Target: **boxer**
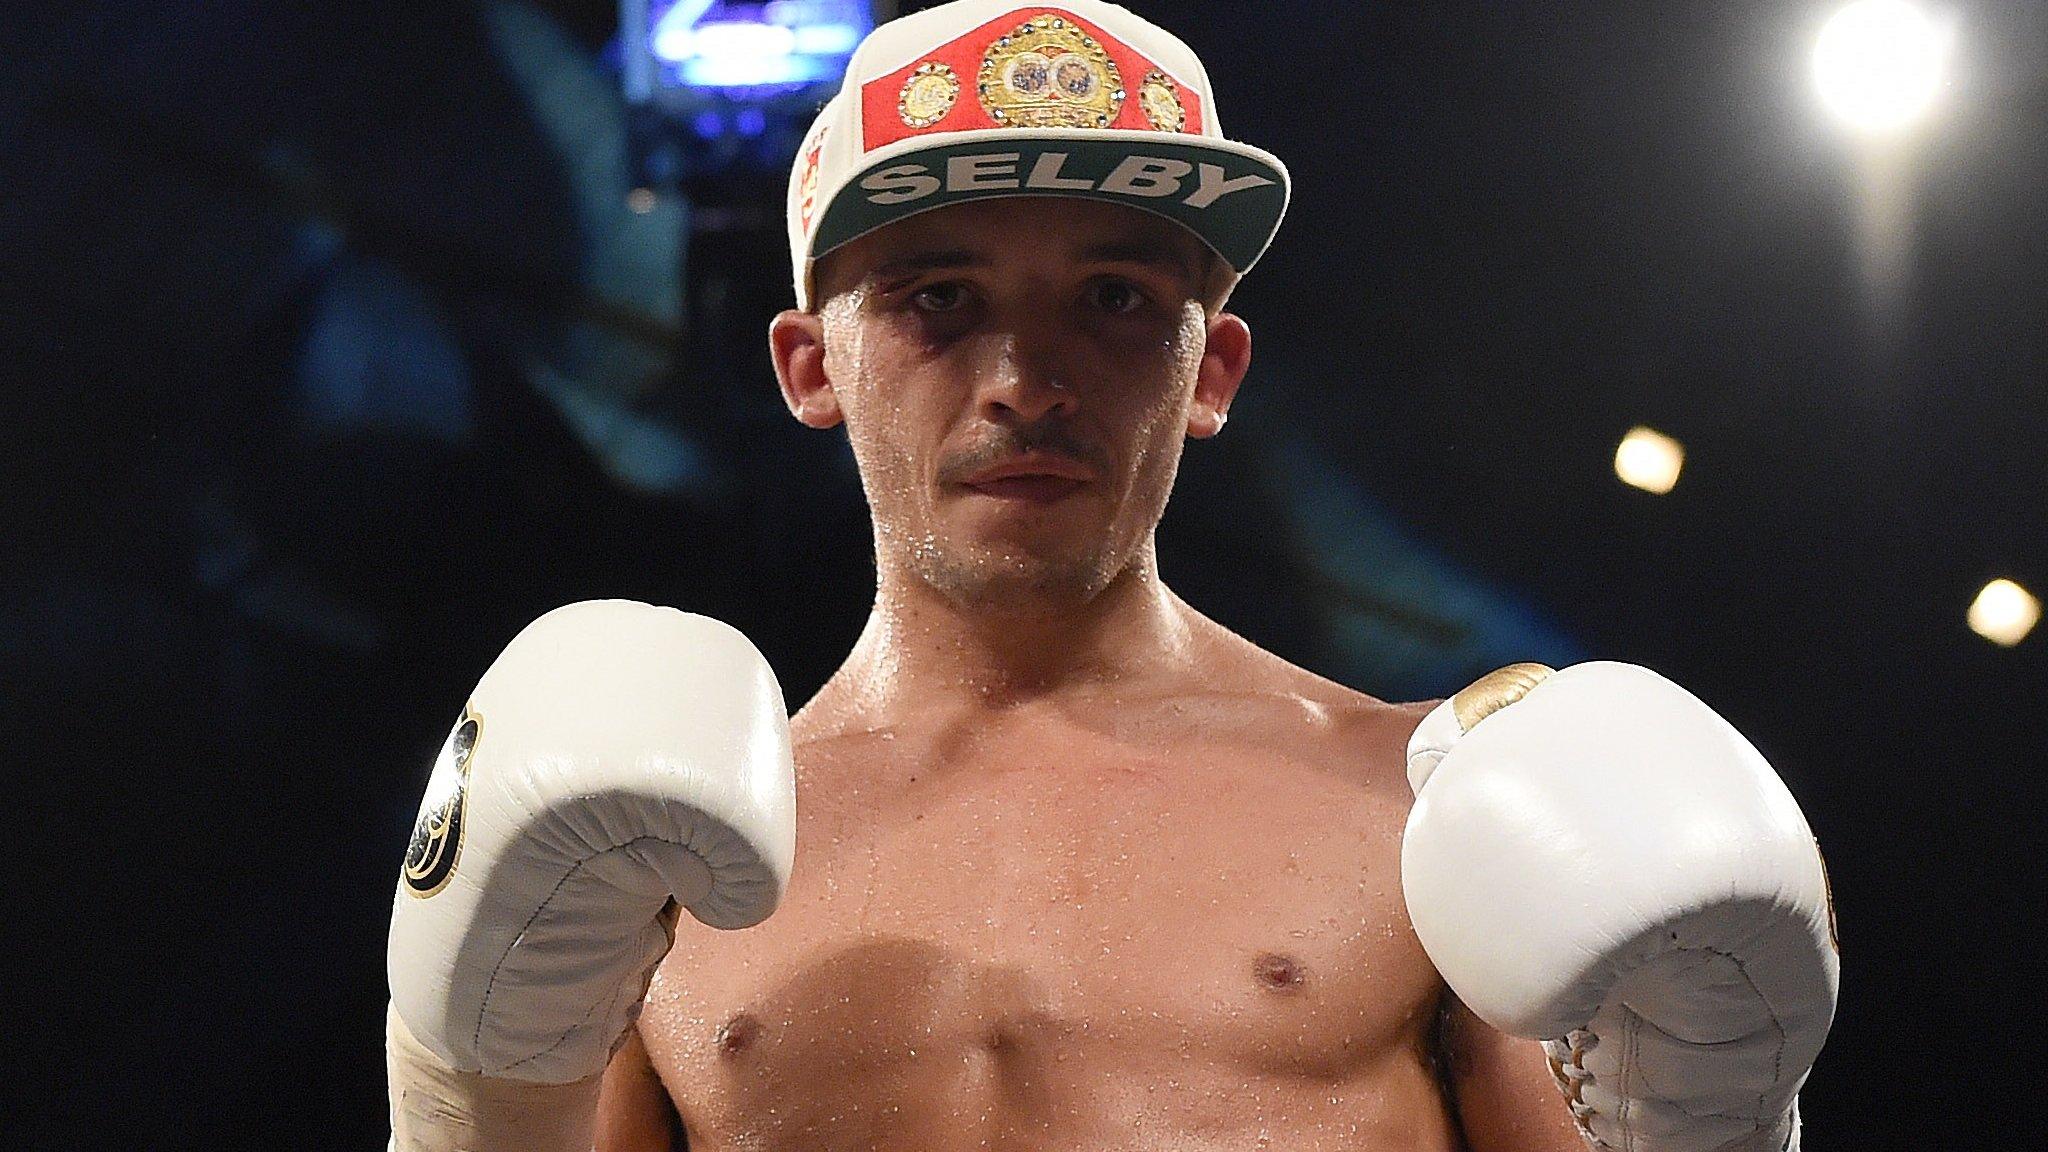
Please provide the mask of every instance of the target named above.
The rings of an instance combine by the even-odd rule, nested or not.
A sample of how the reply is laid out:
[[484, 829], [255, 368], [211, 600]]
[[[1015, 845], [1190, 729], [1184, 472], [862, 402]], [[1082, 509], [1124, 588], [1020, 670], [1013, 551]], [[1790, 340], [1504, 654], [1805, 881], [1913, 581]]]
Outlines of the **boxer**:
[[743, 637], [712, 621], [648, 605], [597, 601], [556, 610], [515, 638], [472, 695], [436, 768], [394, 903], [388, 1046], [398, 1149], [1417, 1149], [1783, 1150], [1799, 1145], [1797, 1096], [1831, 1023], [1838, 976], [1825, 872], [1800, 809], [1754, 748], [1700, 701], [1650, 670], [1614, 663], [1502, 669], [1441, 704], [1387, 705], [1292, 666], [1203, 617], [1163, 583], [1152, 540], [1186, 439], [1217, 435], [1250, 362], [1250, 329], [1224, 304], [1280, 223], [1288, 182], [1277, 159], [1222, 136], [1201, 63], [1171, 35], [1109, 4], [962, 0], [882, 26], [865, 44], [798, 155], [788, 205], [798, 307], [776, 318], [769, 339], [782, 394], [797, 420], [848, 435], [872, 510], [878, 583], [868, 624], [840, 670], [787, 724], [771, 673]]

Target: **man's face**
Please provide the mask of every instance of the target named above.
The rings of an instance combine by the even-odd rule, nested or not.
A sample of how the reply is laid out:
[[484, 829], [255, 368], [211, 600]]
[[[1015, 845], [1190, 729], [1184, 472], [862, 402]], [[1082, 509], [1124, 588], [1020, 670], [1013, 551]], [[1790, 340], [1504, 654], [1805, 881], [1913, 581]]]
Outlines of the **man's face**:
[[1150, 537], [1168, 499], [1185, 435], [1212, 435], [1248, 360], [1248, 336], [1235, 316], [1206, 313], [1202, 298], [1209, 257], [1198, 239], [1172, 223], [1134, 209], [1078, 199], [1014, 198], [954, 205], [898, 221], [833, 253], [817, 270], [820, 315], [785, 314], [777, 326], [810, 324], [821, 346], [816, 394], [808, 396], [777, 332], [777, 360], [791, 404], [809, 424], [845, 422], [876, 525], [879, 562], [888, 570], [913, 576], [961, 603], [997, 609], [1044, 608], [1091, 599], [1134, 561], [1150, 558]]

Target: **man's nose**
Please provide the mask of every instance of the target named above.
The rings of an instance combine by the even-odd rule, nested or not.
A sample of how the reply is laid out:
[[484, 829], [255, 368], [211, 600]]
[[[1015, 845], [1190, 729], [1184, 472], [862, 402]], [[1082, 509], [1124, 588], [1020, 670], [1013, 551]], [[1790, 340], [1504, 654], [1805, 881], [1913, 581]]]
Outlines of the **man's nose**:
[[985, 416], [994, 422], [1034, 423], [1050, 415], [1071, 416], [1079, 409], [1079, 401], [1061, 337], [1043, 314], [1033, 317], [1023, 317], [1000, 333], [993, 342], [991, 362], [980, 377], [978, 401]]

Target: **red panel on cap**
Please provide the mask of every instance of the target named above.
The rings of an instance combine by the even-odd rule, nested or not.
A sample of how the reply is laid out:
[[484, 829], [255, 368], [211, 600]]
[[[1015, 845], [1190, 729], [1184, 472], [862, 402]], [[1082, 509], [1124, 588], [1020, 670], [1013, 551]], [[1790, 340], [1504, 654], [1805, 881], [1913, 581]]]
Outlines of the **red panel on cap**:
[[807, 143], [803, 155], [803, 163], [798, 185], [800, 195], [799, 204], [800, 229], [808, 236], [814, 212], [818, 180], [818, 173], [825, 136], [829, 133], [829, 127], [821, 123], [812, 140]]
[[[1095, 39], [1117, 66], [1128, 96], [1109, 128], [1155, 131], [1140, 107], [1137, 90], [1148, 72], [1164, 69], [1134, 49], [1102, 31], [1099, 27], [1057, 7], [1024, 7], [993, 20], [920, 57], [893, 72], [861, 85], [863, 149], [865, 153], [912, 136], [1007, 126], [990, 118], [977, 96], [976, 85], [982, 60], [991, 43], [1039, 15], [1057, 15]], [[921, 64], [940, 63], [952, 68], [962, 87], [958, 98], [944, 117], [923, 129], [909, 126], [897, 110], [904, 83]], [[1186, 115], [1184, 133], [1200, 133], [1203, 125], [1200, 95], [1182, 77], [1172, 76]]]

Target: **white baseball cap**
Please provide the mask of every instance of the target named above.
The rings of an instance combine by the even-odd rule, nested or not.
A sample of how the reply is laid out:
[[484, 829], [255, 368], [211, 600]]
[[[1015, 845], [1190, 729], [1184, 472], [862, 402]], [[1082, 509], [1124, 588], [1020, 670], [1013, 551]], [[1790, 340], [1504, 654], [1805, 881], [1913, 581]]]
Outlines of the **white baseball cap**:
[[1014, 0], [957, 0], [877, 27], [856, 50], [841, 89], [821, 110], [796, 158], [787, 198], [787, 222], [798, 306], [813, 308], [812, 269], [823, 254], [897, 219], [956, 202], [1006, 196], [1077, 196], [1125, 204], [1166, 217], [1190, 229], [1221, 257], [1234, 280], [1249, 270], [1270, 243], [1289, 202], [1289, 177], [1281, 161], [1261, 149], [1223, 137], [1206, 71], [1194, 52], [1176, 36], [1113, 3], [1067, 0], [1057, 5], [1020, 5]]

